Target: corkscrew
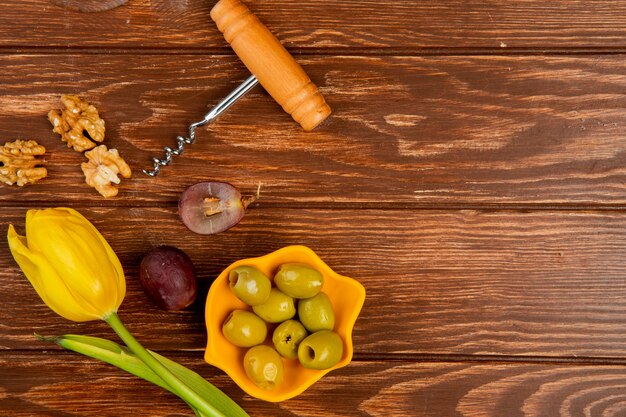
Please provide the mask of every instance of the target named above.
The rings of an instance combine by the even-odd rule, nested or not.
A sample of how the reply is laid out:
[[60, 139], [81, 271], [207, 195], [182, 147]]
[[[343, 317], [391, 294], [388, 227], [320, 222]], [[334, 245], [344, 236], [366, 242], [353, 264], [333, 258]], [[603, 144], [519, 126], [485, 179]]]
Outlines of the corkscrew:
[[173, 149], [167, 146], [163, 148], [165, 152], [164, 158], [160, 159], [156, 157], [152, 157], [153, 165], [153, 170], [142, 169], [144, 174], [154, 177], [158, 175], [162, 166], [170, 165], [173, 156], [177, 156], [182, 154], [186, 145], [192, 145], [195, 141], [195, 130], [211, 122], [233, 105], [237, 101], [258, 84], [257, 78], [253, 75], [248, 78], [205, 115], [203, 119], [190, 125], [188, 129], [188, 137], [180, 136], [176, 138], [177, 142], [177, 146]]
[[259, 83], [282, 107], [296, 121], [307, 131], [312, 130], [330, 115], [331, 110], [324, 98], [305, 72], [279, 41], [259, 19], [239, 0], [221, 0], [212, 8], [210, 14], [227, 41], [248, 69], [253, 74], [214, 107], [199, 121], [191, 124], [188, 129], [188, 136], [180, 136], [176, 138], [177, 144], [175, 148], [164, 147], [165, 154], [163, 158], [152, 157], [153, 165], [152, 170], [143, 170], [144, 174], [154, 177], [158, 175], [162, 167], [170, 164], [173, 157], [182, 154], [186, 146], [195, 143], [196, 129], [213, 121]]

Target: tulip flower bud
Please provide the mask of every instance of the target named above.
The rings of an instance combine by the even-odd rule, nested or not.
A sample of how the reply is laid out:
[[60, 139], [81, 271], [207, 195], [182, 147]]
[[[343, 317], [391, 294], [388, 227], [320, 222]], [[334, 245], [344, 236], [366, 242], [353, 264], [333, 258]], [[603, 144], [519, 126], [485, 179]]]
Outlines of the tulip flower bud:
[[34, 288], [45, 303], [58, 314], [70, 320], [80, 322], [106, 318], [111, 314], [116, 312], [124, 298], [126, 289], [126, 282], [120, 261], [107, 242], [93, 225], [77, 211], [67, 208], [56, 208], [40, 210], [29, 210], [26, 215], [26, 236], [19, 236], [11, 224], [7, 236], [12, 255]]

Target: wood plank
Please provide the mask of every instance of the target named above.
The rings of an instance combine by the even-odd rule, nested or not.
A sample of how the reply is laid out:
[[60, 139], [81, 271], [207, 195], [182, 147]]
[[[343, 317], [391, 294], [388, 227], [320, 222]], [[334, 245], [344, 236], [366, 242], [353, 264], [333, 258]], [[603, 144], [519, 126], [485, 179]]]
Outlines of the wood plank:
[[[224, 268], [237, 259], [263, 255], [290, 243], [311, 246], [335, 271], [359, 280], [366, 288], [368, 296], [354, 332], [356, 355], [373, 358], [389, 355], [459, 354], [570, 357], [624, 357], [626, 309], [623, 302], [626, 280], [622, 259], [626, 242], [626, 218], [623, 212], [516, 212], [365, 210], [252, 209], [238, 226], [214, 237], [190, 234], [178, 220], [175, 207], [161, 209], [139, 208], [102, 208], [80, 209], [102, 232], [119, 255], [127, 273], [128, 293], [120, 311], [122, 319], [145, 345], [156, 350], [203, 350], [205, 343], [203, 300], [209, 283]], [[0, 349], [45, 349], [32, 332], [48, 335], [75, 333], [111, 337], [111, 330], [103, 323], [74, 324], [56, 316], [43, 305], [11, 259], [3, 238], [0, 243], [0, 280], [4, 288], [0, 295]], [[196, 265], [203, 285], [198, 302], [187, 312], [165, 313], [154, 308], [138, 285], [137, 268], [143, 254], [157, 244], [171, 244], [187, 251]], [[6, 231], [7, 223], [13, 223], [22, 231], [24, 209], [4, 208], [0, 229]]]
[[[534, 0], [512, 2], [496, 1], [486, 2], [475, 0], [386, 1], [366, 2], [354, 0], [302, 0], [296, 4], [287, 0], [248, 0], [247, 4], [278, 36], [295, 53], [308, 50], [340, 51], [353, 50], [388, 50], [409, 52], [422, 49], [445, 48], [489, 48], [504, 52], [521, 48], [625, 48], [626, 36], [622, 29], [626, 23], [626, 3], [608, 0], [578, 1], [557, 0], [549, 2]], [[175, 0], [133, 1], [113, 9], [97, 13], [85, 13], [56, 5], [65, 2], [76, 6], [86, 2], [55, 0], [44, 3], [32, 0], [5, 0], [0, 5], [0, 46], [20, 48], [29, 47], [170, 48], [170, 52], [182, 48], [192, 48], [211, 52], [227, 50], [226, 44], [209, 17], [209, 11], [215, 2], [192, 0], [182, 2]], [[101, 2], [87, 1], [87, 8], [95, 3], [102, 10], [124, 1], [109, 0]]]
[[[207, 179], [231, 181], [247, 193], [254, 193], [261, 182], [265, 204], [357, 203], [383, 205], [406, 204], [430, 205], [531, 204], [625, 204], [626, 162], [626, 111], [621, 91], [626, 83], [626, 63], [619, 57], [321, 57], [302, 60], [335, 111], [329, 122], [312, 133], [303, 132], [260, 87], [211, 125], [198, 133], [198, 141], [155, 180], [139, 173], [165, 145], [173, 146], [177, 134], [185, 134], [187, 124], [197, 120], [246, 76], [241, 64], [231, 57], [94, 55], [14, 55], [1, 57], [3, 94], [0, 98], [0, 139], [11, 140], [20, 137], [35, 138], [49, 148], [49, 178], [34, 186], [16, 190], [2, 185], [0, 202], [87, 201], [97, 204], [151, 204], [157, 201], [174, 203], [186, 186]], [[123, 182], [119, 196], [108, 203], [84, 183], [79, 165], [85, 158], [69, 149], [52, 133], [45, 115], [64, 93], [80, 93], [98, 106], [107, 123], [107, 145], [118, 148], [136, 172], [133, 179]]]
[[[347, 367], [330, 373], [298, 397], [278, 404], [264, 402], [247, 396], [224, 374], [192, 355], [170, 357], [198, 372], [233, 398], [252, 416], [370, 416], [425, 417], [456, 416], [522, 416], [553, 417], [622, 415], [626, 410], [623, 393], [626, 380], [623, 366], [556, 366], [536, 364], [415, 363], [399, 361], [389, 362], [353, 362]], [[2, 352], [0, 356], [3, 371], [0, 375], [0, 413], [17, 417], [36, 416], [59, 417], [117, 416], [131, 413], [154, 416], [175, 415], [189, 415], [185, 405], [172, 395], [143, 381], [107, 365], [69, 353], [38, 354]]]

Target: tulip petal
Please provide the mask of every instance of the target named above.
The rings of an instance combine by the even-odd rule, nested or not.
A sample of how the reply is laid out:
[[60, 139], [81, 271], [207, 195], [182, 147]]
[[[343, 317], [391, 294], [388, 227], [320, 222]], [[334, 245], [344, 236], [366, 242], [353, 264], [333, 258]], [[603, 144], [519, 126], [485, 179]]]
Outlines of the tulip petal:
[[[126, 284], [125, 275], [120, 261], [116, 254], [102, 235], [98, 231], [97, 235], [101, 242], [114, 269], [116, 273], [117, 283], [117, 307], [120, 306], [125, 297], [126, 291]], [[92, 225], [91, 225], [94, 229], [96, 228]]]
[[69, 208], [58, 208], [41, 210], [29, 210], [27, 214], [26, 231], [30, 246], [33, 250], [41, 253], [52, 267], [63, 277], [71, 293], [75, 295], [79, 302], [90, 305], [90, 310], [98, 311], [101, 317], [117, 310], [125, 295], [125, 280], [119, 260], [106, 241], [92, 224], [78, 212]]
[[80, 322], [98, 319], [100, 318], [97, 314], [79, 303], [71, 293], [62, 279], [47, 261], [44, 257], [28, 248], [26, 238], [17, 234], [12, 224], [9, 227], [7, 237], [11, 253], [33, 287], [44, 302], [55, 312], [65, 318], [74, 321]]
[[120, 261], [116, 254], [95, 226], [90, 222], [80, 213], [70, 208], [64, 208], [69, 213], [82, 219], [86, 222], [85, 226], [91, 229], [94, 234], [96, 235], [107, 255], [107, 257], [115, 271], [117, 287], [117, 308], [121, 304], [125, 296], [126, 290], [126, 284], [125, 275]]
[[[70, 208], [66, 208], [67, 211], [78, 217], [82, 218], [85, 222], [84, 226], [90, 229], [97, 238], [101, 245], [101, 249], [103, 249], [106, 254], [106, 258], [113, 270], [112, 274], [115, 278], [114, 284], [116, 288], [108, 294], [112, 293], [116, 295], [116, 299], [114, 303], [116, 312], [125, 297], [126, 291], [126, 284], [125, 275], [120, 261], [116, 254], [101, 234], [94, 225], [78, 212]], [[103, 256], [100, 252], [98, 255]], [[108, 283], [112, 283], [109, 279]]]
[[56, 272], [61, 276], [72, 294], [79, 295], [77, 302], [84, 300], [93, 307], [102, 305], [98, 301], [106, 291], [98, 278], [98, 274], [106, 274], [93, 259], [94, 255], [84, 241], [84, 236], [71, 232], [75, 227], [71, 225], [69, 219], [60, 218], [54, 210], [37, 210], [34, 215], [27, 216], [26, 229], [26, 235], [31, 252], [39, 253]]

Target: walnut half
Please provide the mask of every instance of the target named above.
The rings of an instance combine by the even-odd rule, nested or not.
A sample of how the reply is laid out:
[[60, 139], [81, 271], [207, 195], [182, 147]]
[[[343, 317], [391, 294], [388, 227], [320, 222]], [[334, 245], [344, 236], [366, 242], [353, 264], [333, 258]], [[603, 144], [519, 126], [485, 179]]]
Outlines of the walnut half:
[[127, 163], [120, 157], [118, 151], [114, 149], [107, 150], [106, 145], [101, 145], [85, 153], [89, 161], [81, 164], [81, 168], [85, 176], [87, 184], [95, 188], [99, 193], [105, 197], [112, 197], [118, 194], [118, 190], [116, 186], [120, 181], [118, 174], [125, 178], [131, 178], [131, 170]]
[[63, 141], [67, 143], [68, 147], [72, 147], [75, 151], [80, 152], [94, 148], [97, 145], [92, 141], [101, 142], [104, 140], [105, 130], [105, 122], [100, 117], [97, 109], [85, 101], [74, 95], [65, 95], [61, 97], [61, 102], [65, 107], [60, 114], [53, 110], [48, 113], [48, 118], [53, 126], [53, 132], [60, 134]]
[[47, 176], [47, 169], [37, 165], [42, 165], [44, 161], [36, 157], [44, 155], [46, 151], [45, 147], [40, 145], [35, 140], [17, 140], [13, 142], [7, 142], [0, 149], [0, 182], [10, 185], [16, 184], [21, 187], [26, 184], [33, 183]]

